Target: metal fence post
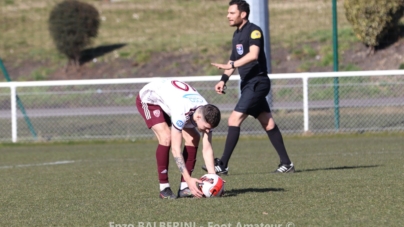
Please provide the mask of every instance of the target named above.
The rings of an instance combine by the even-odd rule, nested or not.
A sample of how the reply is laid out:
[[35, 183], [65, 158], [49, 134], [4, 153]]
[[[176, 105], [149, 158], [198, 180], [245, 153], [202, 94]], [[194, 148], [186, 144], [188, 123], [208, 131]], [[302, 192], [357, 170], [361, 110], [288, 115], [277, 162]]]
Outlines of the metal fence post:
[[[334, 71], [339, 71], [338, 50], [338, 41], [337, 20], [337, 7], [336, 0], [332, 0], [332, 9], [333, 29], [333, 51]], [[339, 78], [335, 76], [334, 81], [334, 117], [335, 129], [338, 131], [340, 127], [340, 123], [339, 104]]]
[[304, 127], [304, 132], [308, 132], [309, 130], [309, 112], [308, 95], [308, 78], [309, 77], [306, 76], [302, 77], [303, 87], [303, 103]]
[[17, 115], [16, 92], [16, 88], [13, 84], [11, 87], [10, 85], [11, 95], [11, 116], [12, 138], [12, 142], [17, 142]]
[[[269, 16], [269, 12], [268, 1], [266, 0], [247, 0], [250, 6], [250, 10], [249, 21], [259, 26], [262, 30], [264, 38], [264, 50], [266, 57], [267, 71], [268, 75], [272, 73], [271, 56], [271, 45], [270, 38], [269, 21], [270, 17]], [[271, 108], [273, 105], [272, 89], [271, 89], [266, 97], [268, 103]]]
[[[24, 118], [28, 126], [30, 131], [34, 138], [35, 139], [37, 139], [37, 135], [35, 130], [27, 114], [26, 113], [24, 106], [22, 102], [18, 96], [15, 91], [16, 89], [14, 86], [14, 95], [16, 96], [11, 98], [16, 98], [16, 102], [17, 102], [20, 109], [24, 116]], [[4, 76], [8, 82], [11, 82], [11, 79], [0, 57], [0, 67], [2, 71]]]

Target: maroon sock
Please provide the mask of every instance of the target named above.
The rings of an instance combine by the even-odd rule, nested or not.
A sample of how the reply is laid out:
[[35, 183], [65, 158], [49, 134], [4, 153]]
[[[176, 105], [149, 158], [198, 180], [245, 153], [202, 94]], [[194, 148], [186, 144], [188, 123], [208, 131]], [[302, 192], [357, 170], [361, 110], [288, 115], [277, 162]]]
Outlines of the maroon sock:
[[[191, 175], [194, 169], [196, 161], [197, 151], [198, 147], [189, 146], [185, 146], [183, 150], [183, 155], [185, 164], [188, 171], [190, 175]], [[185, 182], [185, 181], [182, 175], [181, 178], [181, 182]]]
[[169, 160], [169, 156], [170, 146], [164, 146], [159, 144], [156, 151], [157, 168], [159, 181], [161, 183], [168, 183], [168, 172]]

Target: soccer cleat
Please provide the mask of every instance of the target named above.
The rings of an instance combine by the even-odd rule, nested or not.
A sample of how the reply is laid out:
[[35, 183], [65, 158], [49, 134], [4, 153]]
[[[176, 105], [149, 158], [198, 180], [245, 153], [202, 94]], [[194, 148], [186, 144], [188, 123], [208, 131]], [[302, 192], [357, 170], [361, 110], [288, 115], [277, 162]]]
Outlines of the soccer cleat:
[[178, 190], [178, 192], [177, 197], [180, 198], [187, 198], [194, 197], [190, 189], [188, 187], [181, 190]]
[[291, 165], [283, 164], [279, 164], [278, 168], [272, 173], [291, 173], [295, 172], [295, 169], [293, 163], [289, 164]]
[[172, 193], [174, 192], [172, 192], [170, 187], [165, 188], [164, 190], [160, 191], [160, 193], [159, 197], [162, 199], [174, 199], [178, 198]]
[[[219, 158], [215, 158], [214, 160], [215, 170], [216, 174], [220, 175], [221, 174], [227, 175], [228, 173], [228, 169], [229, 169], [228, 167], [224, 167], [220, 159]], [[203, 164], [202, 169], [205, 171], [207, 171], [206, 165], [204, 165]]]

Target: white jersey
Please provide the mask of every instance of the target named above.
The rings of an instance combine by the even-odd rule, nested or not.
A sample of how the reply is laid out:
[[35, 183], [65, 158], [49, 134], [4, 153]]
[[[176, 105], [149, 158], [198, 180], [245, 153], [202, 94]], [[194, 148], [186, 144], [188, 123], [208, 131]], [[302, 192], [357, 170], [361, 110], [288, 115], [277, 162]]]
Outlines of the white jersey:
[[188, 120], [198, 107], [208, 104], [206, 100], [192, 87], [187, 83], [172, 79], [162, 79], [151, 82], [143, 87], [139, 92], [139, 96], [142, 103], [146, 103], [160, 106], [166, 114], [167, 113], [171, 118], [171, 121], [173, 126], [180, 130], [184, 128], [189, 128], [196, 127]]

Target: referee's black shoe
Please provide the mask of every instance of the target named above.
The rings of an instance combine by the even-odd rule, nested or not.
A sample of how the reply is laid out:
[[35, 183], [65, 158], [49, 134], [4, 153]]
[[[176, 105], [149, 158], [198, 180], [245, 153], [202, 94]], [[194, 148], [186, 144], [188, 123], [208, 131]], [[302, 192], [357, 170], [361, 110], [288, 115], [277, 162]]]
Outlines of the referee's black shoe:
[[[215, 158], [214, 160], [215, 170], [216, 174], [220, 175], [221, 174], [228, 175], [228, 167], [224, 167], [222, 162], [219, 158]], [[204, 165], [203, 164], [202, 169], [205, 171], [207, 171], [206, 165]]]
[[278, 167], [273, 173], [294, 173], [295, 171], [294, 164], [292, 163], [288, 165], [286, 164], [282, 164], [281, 162]]

